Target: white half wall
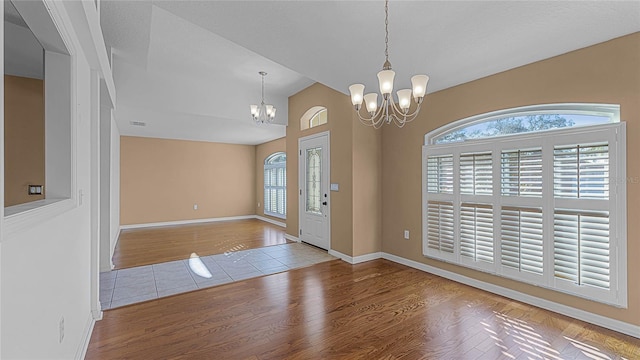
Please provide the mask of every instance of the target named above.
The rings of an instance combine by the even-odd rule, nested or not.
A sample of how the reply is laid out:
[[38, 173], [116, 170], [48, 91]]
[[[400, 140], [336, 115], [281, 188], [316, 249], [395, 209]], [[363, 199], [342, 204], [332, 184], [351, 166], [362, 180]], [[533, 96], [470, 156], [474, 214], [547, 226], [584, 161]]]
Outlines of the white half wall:
[[[64, 171], [72, 172], [71, 179], [60, 180], [59, 189], [53, 187], [53, 195], [67, 197], [70, 205], [51, 215], [42, 209], [43, 218], [27, 227], [20, 227], [9, 233], [3, 225], [1, 231], [2, 251], [0, 255], [0, 340], [1, 346], [0, 359], [80, 359], [84, 357], [86, 340], [90, 335], [92, 322], [91, 295], [92, 282], [91, 231], [91, 122], [99, 120], [92, 111], [91, 80], [92, 69], [88, 57], [88, 52], [104, 48], [104, 43], [88, 47], [85, 28], [90, 20], [82, 16], [83, 5], [79, 2], [60, 2], [48, 0], [18, 2], [21, 13], [38, 38], [42, 33], [51, 35], [58, 28], [73, 58], [70, 69], [65, 70], [69, 76], [71, 100], [58, 106], [67, 107], [68, 131], [60, 138], [71, 138], [59, 155], [69, 159]], [[57, 41], [43, 41], [49, 51], [55, 52]], [[4, 149], [4, 137], [0, 136], [0, 149]], [[0, 48], [4, 48], [4, 37], [0, 35]], [[48, 102], [54, 111], [58, 105]], [[5, 175], [0, 164], [1, 176]], [[30, 11], [31, 17], [25, 16]]]

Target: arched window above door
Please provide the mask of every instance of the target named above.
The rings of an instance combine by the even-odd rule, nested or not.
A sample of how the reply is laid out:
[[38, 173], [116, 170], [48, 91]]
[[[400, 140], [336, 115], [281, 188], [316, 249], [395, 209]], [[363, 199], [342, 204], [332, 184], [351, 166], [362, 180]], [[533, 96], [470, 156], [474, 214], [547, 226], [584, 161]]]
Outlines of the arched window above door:
[[307, 111], [300, 119], [300, 129], [303, 130], [309, 129], [317, 126], [325, 124], [328, 122], [327, 109], [321, 106], [314, 106]]

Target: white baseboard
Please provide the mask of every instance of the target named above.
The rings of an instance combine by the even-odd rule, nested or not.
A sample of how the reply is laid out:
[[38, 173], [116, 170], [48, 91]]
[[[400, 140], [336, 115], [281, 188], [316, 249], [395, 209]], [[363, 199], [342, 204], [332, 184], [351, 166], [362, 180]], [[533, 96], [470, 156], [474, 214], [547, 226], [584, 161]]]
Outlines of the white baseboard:
[[337, 251], [330, 249], [328, 250], [328, 254], [339, 258], [342, 260], [351, 264], [353, 264], [353, 259], [352, 257]]
[[382, 252], [382, 258], [445, 278], [454, 281], [525, 303], [564, 315], [603, 327], [638, 338], [640, 338], [640, 326], [631, 324], [592, 313], [523, 293], [510, 289], [474, 279], [452, 272], [418, 262], [391, 254]]
[[285, 239], [290, 240], [296, 242], [301, 242], [301, 240], [297, 237], [287, 234], [285, 234]]
[[92, 316], [95, 321], [99, 321], [102, 320], [103, 315], [103, 311], [101, 310], [101, 306], [100, 304], [100, 309], [96, 309], [92, 310]]
[[259, 220], [273, 224], [281, 227], [286, 228], [286, 223], [285, 223], [278, 221], [265, 217], [257, 215], [255, 215], [255, 218]]
[[353, 264], [356, 264], [373, 260], [382, 258], [383, 253], [381, 252], [374, 252], [376, 253], [371, 253], [354, 257], [353, 258]]
[[330, 255], [340, 258], [342, 260], [351, 264], [356, 264], [377, 259], [383, 257], [381, 252], [372, 253], [353, 257], [331, 249], [328, 251]]
[[183, 225], [191, 224], [212, 222], [227, 221], [237, 220], [252, 219], [256, 218], [256, 215], [245, 215], [241, 216], [224, 217], [214, 218], [198, 219], [184, 220], [163, 222], [147, 223], [137, 224], [121, 225], [119, 230], [135, 229], [139, 228], [158, 227], [166, 226]]
[[76, 353], [75, 360], [81, 360], [85, 359], [94, 326], [96, 321], [93, 313], [89, 313], [88, 319], [78, 348]]

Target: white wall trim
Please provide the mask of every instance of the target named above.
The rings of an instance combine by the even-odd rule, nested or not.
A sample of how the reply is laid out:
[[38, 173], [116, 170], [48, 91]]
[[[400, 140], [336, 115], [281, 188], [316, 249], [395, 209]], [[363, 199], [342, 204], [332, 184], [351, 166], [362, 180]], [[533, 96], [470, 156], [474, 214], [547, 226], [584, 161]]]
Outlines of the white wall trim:
[[353, 264], [356, 264], [373, 260], [382, 258], [383, 254], [382, 252], [374, 252], [376, 253], [371, 253], [357, 256], [353, 258]]
[[111, 271], [112, 270], [115, 268], [115, 264], [113, 262], [113, 258], [115, 251], [115, 249], [119, 240], [119, 237], [122, 230], [122, 228], [119, 228], [117, 233], [115, 237], [116, 238], [111, 241], [110, 240], [110, 244], [114, 244], [110, 247], [110, 253], [109, 258]]
[[301, 242], [301, 240], [297, 237], [287, 234], [285, 234], [285, 239], [297, 242]]
[[411, 260], [391, 254], [382, 252], [382, 258], [439, 276], [467, 285], [525, 303], [590, 323], [600, 326], [635, 337], [640, 339], [640, 326], [635, 325], [578, 309], [523, 293], [503, 287], [474, 279], [452, 272]]
[[335, 250], [330, 249], [329, 252], [330, 255], [335, 256], [348, 263], [352, 264], [356, 264], [373, 260], [382, 258], [382, 252], [378, 252], [361, 255], [353, 257], [342, 253]]
[[355, 264], [353, 262], [353, 257], [347, 255], [332, 249], [329, 249], [328, 251], [329, 255], [331, 255], [339, 258], [342, 260], [351, 264]]
[[96, 320], [93, 313], [89, 313], [89, 315], [84, 331], [82, 335], [81, 341], [77, 350], [75, 358], [76, 360], [80, 360], [85, 359], [94, 326]]
[[255, 215], [255, 218], [259, 220], [273, 224], [281, 227], [286, 228], [286, 223], [285, 223], [278, 221], [265, 217], [259, 215]]
[[21, 205], [16, 205], [13, 209], [24, 206], [25, 210], [7, 215], [11, 208], [5, 209], [4, 226], [4, 231], [5, 238], [9, 238], [13, 235], [32, 228], [54, 217], [71, 210], [76, 207], [75, 199], [70, 198], [66, 199], [44, 199]]
[[223, 217], [215, 218], [195, 219], [163, 222], [147, 223], [137, 224], [121, 225], [119, 230], [135, 229], [139, 228], [158, 227], [166, 226], [181, 225], [201, 223], [212, 222], [227, 221], [248, 219], [252, 219], [256, 218], [256, 215], [244, 215], [242, 216]]

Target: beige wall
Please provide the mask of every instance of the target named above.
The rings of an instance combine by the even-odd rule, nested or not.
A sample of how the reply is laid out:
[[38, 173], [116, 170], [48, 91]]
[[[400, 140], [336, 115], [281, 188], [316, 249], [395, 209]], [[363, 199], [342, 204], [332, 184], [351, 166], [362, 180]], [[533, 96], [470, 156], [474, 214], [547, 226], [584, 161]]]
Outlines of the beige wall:
[[[384, 129], [382, 162], [383, 170], [383, 251], [477, 279], [604, 316], [640, 325], [640, 263], [636, 259], [640, 251], [640, 191], [640, 161], [636, 158], [640, 151], [640, 32], [624, 37], [501, 73], [428, 95], [419, 118], [401, 130], [389, 125]], [[627, 183], [628, 199], [628, 309], [621, 309], [528, 285], [426, 258], [421, 255], [421, 147], [426, 133], [450, 122], [470, 116], [496, 110], [528, 105], [567, 102], [620, 103], [622, 120], [627, 122], [627, 178], [636, 180]], [[409, 229], [412, 235], [410, 241], [402, 240], [403, 229]]]
[[382, 212], [382, 157], [382, 132], [371, 127], [362, 125], [353, 110], [352, 112], [353, 140], [353, 231], [353, 256], [364, 255], [381, 251], [382, 241], [382, 224], [381, 220]]
[[45, 185], [45, 152], [44, 147], [45, 143], [44, 126], [44, 84], [42, 80], [5, 75], [4, 81], [5, 91], [5, 121], [4, 125], [5, 129], [5, 207], [43, 199], [45, 195], [28, 195], [28, 184]]
[[[256, 175], [255, 161], [256, 151], [254, 146], [122, 136], [121, 141], [120, 165], [121, 177], [120, 199], [121, 203], [121, 225], [234, 216], [255, 214], [256, 199], [255, 182]], [[198, 204], [198, 210], [193, 209], [194, 204]]]
[[255, 180], [256, 188], [256, 195], [255, 214], [280, 222], [284, 222], [283, 219], [270, 216], [264, 214], [264, 163], [265, 159], [274, 153], [279, 152], [286, 152], [286, 138], [281, 138], [255, 146], [256, 150], [255, 172], [256, 176]]
[[[331, 249], [349, 256], [356, 256], [380, 251], [381, 247], [381, 191], [381, 136], [380, 132], [360, 124], [353, 110], [348, 96], [320, 84], [314, 84], [289, 98], [289, 125], [287, 131], [287, 192], [288, 200], [287, 233], [297, 237], [299, 233], [298, 212], [298, 138], [326, 131], [330, 131], [330, 177], [330, 183], [339, 183], [339, 192], [330, 192], [331, 219]], [[300, 119], [307, 110], [315, 106], [327, 107], [328, 123], [304, 131], [300, 131]]]
[[[353, 233], [352, 213], [352, 122], [351, 106], [348, 97], [321, 84], [316, 83], [289, 98], [289, 125], [287, 129], [287, 203], [288, 210], [287, 223], [287, 233], [297, 237], [299, 233], [298, 194], [298, 138], [321, 132], [330, 131], [330, 169], [331, 183], [339, 183], [340, 187], [338, 192], [331, 192], [330, 196], [331, 216], [331, 248], [347, 255], [353, 255], [352, 231]], [[304, 131], [300, 130], [300, 117], [312, 106], [322, 106], [327, 107], [328, 123]]]

